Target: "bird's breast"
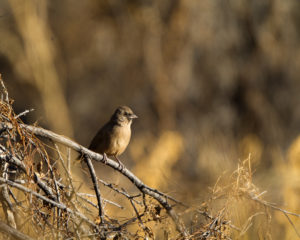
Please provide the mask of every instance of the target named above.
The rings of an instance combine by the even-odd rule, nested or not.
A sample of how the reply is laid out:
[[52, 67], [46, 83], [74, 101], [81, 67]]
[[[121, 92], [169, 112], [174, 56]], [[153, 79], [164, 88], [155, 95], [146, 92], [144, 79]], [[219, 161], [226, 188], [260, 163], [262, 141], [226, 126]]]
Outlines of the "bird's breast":
[[115, 129], [115, 141], [113, 141], [113, 145], [115, 145], [112, 147], [115, 151], [113, 155], [119, 155], [123, 153], [128, 145], [130, 140], [131, 134], [131, 132], [130, 125], [126, 126], [122, 126]]

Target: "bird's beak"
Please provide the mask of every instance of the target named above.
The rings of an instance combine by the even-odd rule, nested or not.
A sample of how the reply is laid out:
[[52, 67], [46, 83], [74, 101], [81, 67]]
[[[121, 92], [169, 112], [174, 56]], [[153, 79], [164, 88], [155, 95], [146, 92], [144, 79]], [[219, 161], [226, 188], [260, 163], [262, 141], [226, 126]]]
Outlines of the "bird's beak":
[[138, 116], [134, 114], [132, 114], [128, 117], [131, 119], [139, 118], [138, 117]]

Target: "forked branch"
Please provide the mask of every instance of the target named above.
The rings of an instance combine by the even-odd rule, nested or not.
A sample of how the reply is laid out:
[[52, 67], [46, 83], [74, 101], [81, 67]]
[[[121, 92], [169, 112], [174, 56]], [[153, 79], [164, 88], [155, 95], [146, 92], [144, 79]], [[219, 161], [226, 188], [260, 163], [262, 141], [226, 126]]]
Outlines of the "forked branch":
[[66, 137], [57, 134], [48, 130], [42, 128], [29, 125], [21, 124], [20, 126], [35, 135], [49, 139], [53, 141], [64, 145], [71, 148], [76, 151], [91, 158], [92, 160], [103, 163], [119, 172], [131, 181], [142, 193], [152, 197], [159, 202], [166, 211], [176, 225], [176, 229], [184, 236], [182, 237], [187, 237], [188, 233], [183, 223], [169, 202], [170, 200], [176, 203], [180, 202], [173, 198], [159, 191], [148, 186], [144, 183], [136, 176], [129, 170], [125, 167], [123, 168], [119, 168], [119, 164], [111, 159], [107, 158], [104, 162], [104, 156], [100, 154], [94, 152], [73, 141]]

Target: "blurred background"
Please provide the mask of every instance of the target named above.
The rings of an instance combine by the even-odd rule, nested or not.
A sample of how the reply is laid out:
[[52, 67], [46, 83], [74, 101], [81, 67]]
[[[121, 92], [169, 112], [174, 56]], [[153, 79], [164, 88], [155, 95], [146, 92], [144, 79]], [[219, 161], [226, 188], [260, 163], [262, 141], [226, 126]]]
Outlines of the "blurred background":
[[[260, 189], [267, 191], [266, 199], [294, 212], [300, 212], [300, 142], [297, 138], [300, 132], [300, 12], [300, 2], [296, 0], [200, 0], [86, 0], [82, 1], [36, 0], [21, 1], [15, 0], [1, 0], [0, 5], [0, 72], [7, 86], [17, 113], [32, 108], [36, 110], [23, 118], [24, 122], [32, 124], [37, 121], [39, 125], [74, 139], [86, 147], [96, 132], [109, 118], [118, 105], [129, 105], [139, 117], [134, 123], [131, 143], [121, 159], [132, 171], [148, 184], [165, 191], [191, 204], [199, 204], [206, 199], [210, 188], [221, 175], [233, 172], [239, 161], [251, 156], [254, 173], [253, 180]], [[273, 239], [295, 239], [296, 235], [288, 221], [280, 215], [274, 214], [272, 235]], [[300, 221], [293, 219], [296, 227], [300, 228]]]

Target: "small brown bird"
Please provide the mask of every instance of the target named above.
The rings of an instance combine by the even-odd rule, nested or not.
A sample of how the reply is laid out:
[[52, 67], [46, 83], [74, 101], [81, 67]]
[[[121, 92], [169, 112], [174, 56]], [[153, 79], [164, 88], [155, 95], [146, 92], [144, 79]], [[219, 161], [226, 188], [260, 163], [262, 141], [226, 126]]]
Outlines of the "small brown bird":
[[116, 109], [114, 113], [110, 119], [97, 133], [93, 139], [89, 147], [90, 150], [100, 153], [104, 155], [104, 160], [106, 160], [106, 155], [110, 156], [114, 156], [122, 169], [123, 165], [117, 157], [124, 152], [129, 143], [131, 135], [131, 129], [132, 119], [138, 118], [129, 107], [125, 106], [121, 106]]

